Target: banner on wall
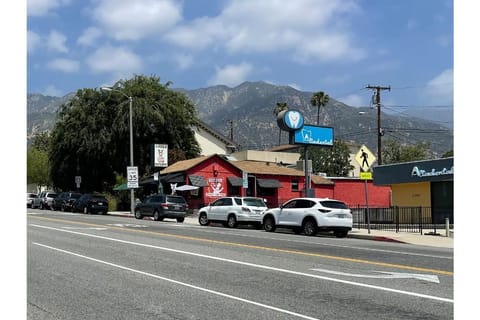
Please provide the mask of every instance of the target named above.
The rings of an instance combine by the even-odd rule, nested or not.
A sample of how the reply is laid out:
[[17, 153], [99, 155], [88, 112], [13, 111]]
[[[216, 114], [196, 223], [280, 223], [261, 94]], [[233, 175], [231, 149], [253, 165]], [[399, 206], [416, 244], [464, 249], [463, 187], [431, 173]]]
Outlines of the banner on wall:
[[212, 197], [221, 197], [226, 196], [226, 191], [224, 187], [225, 186], [224, 179], [222, 178], [209, 178], [208, 181], [208, 190], [206, 194], [207, 196]]

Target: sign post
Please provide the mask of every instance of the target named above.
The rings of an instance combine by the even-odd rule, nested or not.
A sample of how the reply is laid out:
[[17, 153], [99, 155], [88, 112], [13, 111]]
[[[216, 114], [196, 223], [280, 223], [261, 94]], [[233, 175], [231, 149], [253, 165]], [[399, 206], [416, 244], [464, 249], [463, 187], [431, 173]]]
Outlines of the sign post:
[[368, 235], [371, 232], [370, 227], [369, 206], [368, 203], [368, 180], [372, 180], [372, 173], [370, 169], [375, 161], [376, 161], [376, 157], [372, 153], [364, 144], [362, 146], [355, 156], [355, 159], [360, 166], [361, 171], [360, 174], [360, 179], [365, 180], [365, 186], [366, 208], [367, 221]]

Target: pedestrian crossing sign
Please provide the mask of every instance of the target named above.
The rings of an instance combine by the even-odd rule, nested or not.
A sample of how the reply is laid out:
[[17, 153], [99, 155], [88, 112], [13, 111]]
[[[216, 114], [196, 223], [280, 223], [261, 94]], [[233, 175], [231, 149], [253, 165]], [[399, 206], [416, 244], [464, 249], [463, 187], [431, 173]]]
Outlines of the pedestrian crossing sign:
[[376, 158], [370, 150], [364, 145], [362, 145], [362, 146], [355, 156], [355, 159], [360, 166], [361, 170], [365, 172], [368, 171], [376, 160]]

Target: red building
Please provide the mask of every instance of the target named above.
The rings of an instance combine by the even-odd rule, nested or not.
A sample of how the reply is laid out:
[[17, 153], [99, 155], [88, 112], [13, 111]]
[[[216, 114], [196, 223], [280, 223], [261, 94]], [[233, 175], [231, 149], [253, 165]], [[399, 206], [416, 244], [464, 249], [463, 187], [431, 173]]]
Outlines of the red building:
[[[249, 160], [241, 161], [233, 161], [217, 154], [177, 162], [161, 171], [158, 178], [158, 188], [160, 192], [170, 193], [174, 190], [185, 197], [191, 208], [200, 208], [219, 197], [235, 195], [242, 196], [253, 196], [265, 198], [269, 207], [275, 207], [291, 198], [303, 196], [305, 187], [305, 177], [303, 171], [282, 166], [272, 162], [254, 161]], [[318, 176], [312, 176], [312, 188], [316, 197], [326, 197], [341, 200], [352, 206], [365, 204], [365, 182], [359, 179], [329, 178]], [[373, 186], [370, 181], [368, 184], [369, 206], [390, 206], [390, 187]], [[175, 189], [184, 185], [195, 186], [195, 190], [179, 191]]]

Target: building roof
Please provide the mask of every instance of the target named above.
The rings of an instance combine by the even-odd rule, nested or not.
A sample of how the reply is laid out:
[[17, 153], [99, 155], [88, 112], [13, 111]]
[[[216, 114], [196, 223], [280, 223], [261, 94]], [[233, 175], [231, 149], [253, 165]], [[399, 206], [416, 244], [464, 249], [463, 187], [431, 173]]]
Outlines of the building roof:
[[171, 173], [178, 172], [186, 171], [192, 168], [215, 155], [212, 155], [208, 156], [203, 156], [191, 159], [176, 162], [168, 167], [160, 171], [160, 175]]
[[[159, 172], [161, 176], [166, 174], [187, 171], [205, 161], [213, 157], [219, 157], [242, 171], [252, 174], [274, 175], [287, 176], [296, 176], [301, 177], [305, 175], [303, 171], [278, 165], [273, 162], [251, 161], [247, 160], [243, 161], [236, 161], [226, 160], [222, 157], [218, 155], [212, 155], [208, 156], [203, 156], [187, 160], [179, 161]], [[325, 177], [313, 175], [311, 180], [315, 184], [333, 184], [335, 183]]]
[[[230, 161], [231, 164], [243, 171], [254, 174], [276, 175], [291, 176], [304, 176], [304, 172], [293, 168], [289, 168], [278, 165], [274, 163], [255, 161], [250, 161]], [[333, 182], [323, 177], [319, 176], [312, 176], [312, 182], [316, 184], [333, 184]]]

